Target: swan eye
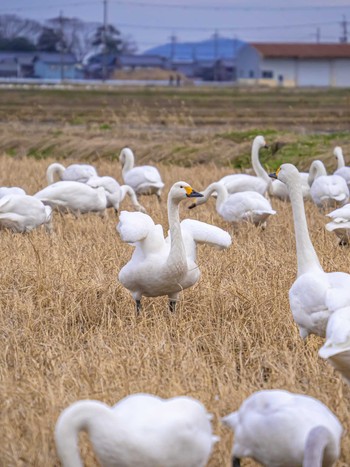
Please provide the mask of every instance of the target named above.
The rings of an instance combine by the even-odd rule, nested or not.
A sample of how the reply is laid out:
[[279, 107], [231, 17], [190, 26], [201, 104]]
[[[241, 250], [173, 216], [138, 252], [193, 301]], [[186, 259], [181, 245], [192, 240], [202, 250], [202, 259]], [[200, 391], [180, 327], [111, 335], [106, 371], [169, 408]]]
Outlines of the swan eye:
[[181, 190], [183, 187], [184, 189], [183, 185], [180, 185]]

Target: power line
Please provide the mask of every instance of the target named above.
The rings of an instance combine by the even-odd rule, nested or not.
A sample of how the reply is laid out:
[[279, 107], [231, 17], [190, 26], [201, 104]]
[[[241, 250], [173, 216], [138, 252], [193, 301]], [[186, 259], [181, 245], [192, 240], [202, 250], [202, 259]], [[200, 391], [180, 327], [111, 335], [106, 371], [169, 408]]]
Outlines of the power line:
[[9, 7], [1, 8], [0, 6], [0, 12], [23, 12], [31, 10], [55, 9], [59, 8], [77, 6], [83, 6], [87, 5], [96, 4], [96, 5], [100, 3], [98, 0], [92, 0], [88, 1], [84, 0], [85, 1], [81, 1], [66, 3], [61, 3], [46, 5], [45, 6], [41, 5], [31, 5], [23, 7], [24, 6], [18, 7]]

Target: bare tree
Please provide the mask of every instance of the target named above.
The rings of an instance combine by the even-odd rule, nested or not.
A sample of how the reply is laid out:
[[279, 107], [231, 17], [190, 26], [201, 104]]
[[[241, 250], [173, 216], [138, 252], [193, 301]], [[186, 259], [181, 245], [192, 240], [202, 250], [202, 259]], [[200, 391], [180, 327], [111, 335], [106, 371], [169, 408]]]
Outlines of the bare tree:
[[16, 15], [0, 15], [0, 37], [12, 40], [20, 37], [24, 37], [34, 43], [36, 42], [42, 30], [42, 25], [37, 21], [29, 19], [22, 18]]

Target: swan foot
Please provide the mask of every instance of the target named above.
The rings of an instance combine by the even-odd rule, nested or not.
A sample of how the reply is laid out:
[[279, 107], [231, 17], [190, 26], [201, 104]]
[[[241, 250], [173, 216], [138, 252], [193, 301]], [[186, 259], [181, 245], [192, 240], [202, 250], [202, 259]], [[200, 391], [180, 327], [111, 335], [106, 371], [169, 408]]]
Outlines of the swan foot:
[[169, 300], [169, 308], [170, 312], [174, 313], [176, 310], [176, 305], [177, 301], [175, 300]]
[[142, 309], [141, 300], [135, 300], [136, 306], [136, 313], [139, 314]]
[[240, 465], [240, 458], [234, 457], [233, 458], [232, 463], [232, 467], [240, 467], [241, 463]]

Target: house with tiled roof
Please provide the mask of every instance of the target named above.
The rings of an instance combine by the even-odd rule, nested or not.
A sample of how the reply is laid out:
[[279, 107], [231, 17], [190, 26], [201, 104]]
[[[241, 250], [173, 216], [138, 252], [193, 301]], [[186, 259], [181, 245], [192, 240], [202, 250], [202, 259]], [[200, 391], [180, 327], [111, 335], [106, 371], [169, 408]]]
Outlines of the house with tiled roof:
[[330, 44], [316, 43], [251, 43], [243, 45], [237, 54], [236, 67], [236, 75], [239, 82], [249, 84], [260, 84], [290, 86], [345, 87], [350, 87], [350, 44], [344, 43], [334, 43]]

